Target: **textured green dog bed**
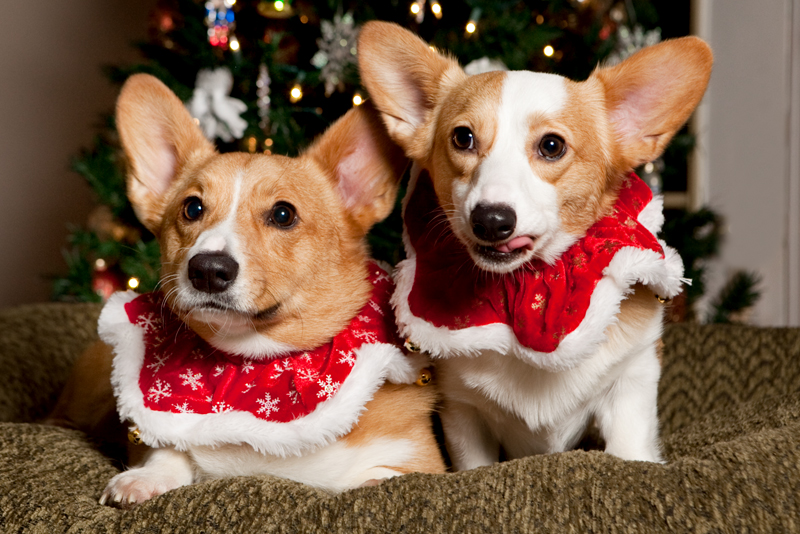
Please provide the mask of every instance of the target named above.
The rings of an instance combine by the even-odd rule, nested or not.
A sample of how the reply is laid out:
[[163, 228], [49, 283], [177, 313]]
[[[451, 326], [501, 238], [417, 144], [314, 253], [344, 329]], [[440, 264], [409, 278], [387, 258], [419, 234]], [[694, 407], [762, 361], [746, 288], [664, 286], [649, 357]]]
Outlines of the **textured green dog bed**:
[[660, 418], [667, 465], [623, 461], [602, 453], [581, 451], [527, 458], [469, 472], [443, 475], [407, 475], [376, 486], [330, 495], [296, 483], [265, 476], [236, 478], [180, 488], [125, 512], [96, 504], [107, 481], [118, 471], [116, 464], [96, 450], [80, 432], [35, 424], [52, 406], [76, 356], [97, 336], [94, 332], [99, 308], [93, 305], [42, 304], [0, 311], [0, 532], [424, 532], [581, 532], [800, 532], [800, 330], [718, 326], [671, 326], [665, 334], [664, 370], [660, 388]]

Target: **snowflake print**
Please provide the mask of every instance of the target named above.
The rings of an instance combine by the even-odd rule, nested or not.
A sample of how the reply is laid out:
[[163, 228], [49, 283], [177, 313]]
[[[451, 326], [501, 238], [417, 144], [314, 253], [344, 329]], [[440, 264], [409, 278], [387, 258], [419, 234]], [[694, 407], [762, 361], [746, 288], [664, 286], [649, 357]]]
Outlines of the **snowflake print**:
[[248, 392], [255, 387], [255, 384], [252, 382], [245, 384], [245, 386], [243, 390], [243, 393], [247, 393]]
[[377, 277], [373, 280], [373, 285], [376, 285], [381, 282], [385, 281], [389, 281], [391, 280], [389, 276], [383, 271], [382, 270], [377, 272], [376, 273]]
[[137, 324], [147, 333], [159, 329], [161, 326], [161, 319], [154, 313], [149, 313], [142, 316]]
[[318, 372], [312, 369], [308, 368], [303, 368], [298, 370], [296, 375], [298, 379], [304, 382], [308, 382], [315, 381], [318, 377]]
[[148, 399], [152, 400], [157, 403], [163, 398], [167, 398], [172, 396], [171, 385], [159, 379], [157, 379], [155, 385], [151, 386], [148, 392]]
[[354, 337], [363, 341], [366, 343], [377, 343], [378, 341], [377, 335], [373, 332], [369, 331], [355, 331], [353, 333]]
[[293, 405], [295, 405], [299, 403], [300, 397], [299, 393], [295, 390], [290, 390], [287, 395], [291, 401]]
[[312, 358], [310, 354], [307, 352], [300, 357], [307, 362], [311, 362]]
[[293, 365], [291, 360], [287, 360], [283, 362], [284, 368], [284, 370], [288, 371], [293, 369]]
[[198, 387], [203, 386], [200, 380], [202, 377], [202, 373], [193, 373], [192, 369], [188, 367], [186, 373], [178, 375], [180, 376], [178, 377], [184, 380], [182, 385], [189, 385], [194, 392]]
[[223, 365], [218, 365], [214, 367], [213, 377], [217, 377], [221, 375], [224, 371], [224, 369], [225, 369]]
[[340, 382], [333, 382], [330, 375], [326, 375], [325, 380], [326, 381], [320, 380], [316, 383], [322, 388], [317, 394], [317, 397], [321, 397], [325, 396], [327, 400], [331, 398], [338, 390], [340, 386]]
[[361, 315], [357, 316], [357, 318], [360, 322], [367, 323], [371, 322], [371, 318], [367, 316], [363, 315]]
[[232, 406], [223, 401], [220, 402], [212, 406], [212, 411], [215, 413], [220, 413], [229, 412], [233, 410]]
[[248, 374], [255, 369], [254, 365], [253, 364], [250, 360], [244, 360], [243, 363], [242, 367], [242, 371], [246, 374]]
[[263, 399], [257, 399], [257, 403], [261, 405], [261, 408], [257, 409], [257, 413], [264, 413], [265, 417], [267, 417], [272, 413], [278, 411], [277, 405], [279, 404], [279, 399], [272, 399], [270, 394], [268, 392]]
[[285, 369], [281, 366], [280, 362], [278, 362], [274, 365], [273, 372], [270, 377], [270, 379], [274, 380], [280, 377], [283, 373]]
[[384, 315], [384, 312], [379, 304], [371, 300], [368, 304], [374, 311], [378, 313], [382, 316]]
[[534, 298], [534, 302], [530, 305], [533, 310], [539, 311], [540, 315], [544, 313], [547, 302], [546, 298], [541, 294], [537, 294]]
[[173, 405], [173, 410], [177, 411], [177, 413], [195, 413], [192, 409], [188, 407], [188, 403], [184, 401], [184, 403], [180, 405], [176, 404]]
[[155, 375], [160, 369], [160, 368], [164, 366], [169, 358], [169, 354], [157, 354], [153, 356], [155, 361], [147, 365], [147, 369], [152, 369], [153, 375]]
[[344, 352], [343, 350], [338, 352], [343, 356], [338, 361], [338, 363], [347, 363], [352, 368], [356, 362], [355, 355], [353, 351]]

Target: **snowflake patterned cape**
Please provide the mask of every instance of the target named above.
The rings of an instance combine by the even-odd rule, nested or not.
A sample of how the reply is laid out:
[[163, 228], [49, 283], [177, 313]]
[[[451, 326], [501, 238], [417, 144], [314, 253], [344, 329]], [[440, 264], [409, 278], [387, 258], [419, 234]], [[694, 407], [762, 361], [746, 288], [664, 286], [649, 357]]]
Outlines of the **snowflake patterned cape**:
[[115, 350], [112, 378], [120, 417], [137, 425], [143, 442], [152, 446], [173, 445], [181, 451], [193, 446], [247, 443], [261, 452], [282, 456], [298, 454], [329, 443], [348, 432], [373, 394], [387, 380], [409, 384], [416, 379], [418, 370], [398, 347], [393, 314], [388, 304], [393, 285], [388, 275], [373, 262], [368, 270], [374, 293], [368, 303], [343, 331], [326, 344], [313, 350], [301, 351], [255, 359], [227, 353], [210, 345], [190, 329], [167, 308], [160, 293], [140, 295], [130, 292], [114, 294], [104, 308], [99, 321], [99, 334]]
[[622, 300], [638, 282], [648, 287], [661, 297], [670, 298], [680, 293], [684, 280], [682, 261], [676, 252], [654, 236], [663, 224], [662, 203], [635, 174], [625, 177], [612, 213], [598, 221], [551, 266], [536, 258], [512, 272], [500, 275], [487, 273], [475, 268], [469, 253], [446, 224], [437, 224], [445, 217], [427, 172], [413, 172], [404, 204], [404, 239], [408, 258], [399, 264], [396, 271], [397, 288], [392, 298], [401, 334], [435, 357], [474, 356], [485, 350], [512, 353], [535, 366], [555, 371], [569, 369], [594, 353], [605, 339], [607, 327], [614, 322]]

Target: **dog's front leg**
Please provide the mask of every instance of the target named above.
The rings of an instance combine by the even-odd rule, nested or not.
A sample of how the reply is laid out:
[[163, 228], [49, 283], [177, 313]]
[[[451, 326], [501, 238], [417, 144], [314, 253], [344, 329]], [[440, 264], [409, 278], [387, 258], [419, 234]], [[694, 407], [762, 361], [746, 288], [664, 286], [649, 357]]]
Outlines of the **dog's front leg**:
[[606, 452], [623, 459], [656, 462], [663, 462], [658, 435], [657, 395], [660, 366], [654, 345], [650, 346], [641, 351], [624, 369], [621, 375], [616, 378], [601, 402], [595, 414], [600, 431], [606, 443]]
[[459, 401], [445, 400], [441, 414], [441, 418], [447, 447], [453, 466], [457, 471], [461, 471], [494, 464], [499, 461], [499, 443], [492, 433], [479, 412], [474, 406]]
[[113, 477], [108, 484], [99, 500], [100, 504], [110, 504], [127, 507], [137, 504], [176, 488], [191, 484], [193, 480], [193, 472], [191, 460], [187, 454], [170, 447], [150, 449], [146, 454], [142, 465], [123, 472]]

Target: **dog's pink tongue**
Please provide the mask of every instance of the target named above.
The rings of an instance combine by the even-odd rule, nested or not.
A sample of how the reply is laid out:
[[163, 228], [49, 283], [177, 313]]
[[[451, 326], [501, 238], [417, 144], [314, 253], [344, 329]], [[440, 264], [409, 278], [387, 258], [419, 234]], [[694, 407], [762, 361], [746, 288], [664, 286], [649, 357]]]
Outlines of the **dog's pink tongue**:
[[532, 250], [534, 245], [533, 241], [530, 237], [524, 236], [519, 236], [502, 245], [495, 247], [499, 252], [508, 253], [518, 249], [525, 248]]

